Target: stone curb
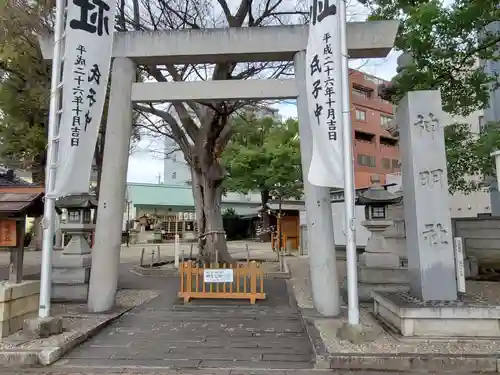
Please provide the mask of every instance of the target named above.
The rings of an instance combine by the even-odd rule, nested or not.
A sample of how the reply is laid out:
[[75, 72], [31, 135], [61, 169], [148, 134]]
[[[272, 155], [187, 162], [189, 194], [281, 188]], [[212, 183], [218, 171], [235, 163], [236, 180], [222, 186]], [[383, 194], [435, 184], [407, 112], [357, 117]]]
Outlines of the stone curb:
[[[142, 276], [168, 277], [179, 277], [179, 271], [175, 269], [152, 269], [140, 266], [140, 265], [133, 266], [133, 271]], [[277, 271], [269, 272], [264, 272], [264, 279], [290, 279], [290, 272], [287, 268], [286, 262], [284, 262], [286, 270], [282, 272]], [[262, 262], [265, 263], [275, 263], [273, 262]]]
[[[314, 369], [321, 370], [330, 369], [330, 361], [328, 357], [328, 353], [320, 336], [318, 331], [311, 320], [305, 317], [305, 314], [302, 313], [302, 309], [298, 306], [293, 287], [291, 284], [291, 281], [287, 281], [287, 290], [289, 297], [290, 305], [297, 307], [300, 312], [300, 318], [303, 325], [305, 329], [311, 344], [313, 351]], [[289, 270], [287, 263], [288, 262], [284, 262], [286, 266], [287, 270]]]
[[497, 356], [483, 356], [479, 355], [475, 356], [471, 355], [466, 356], [450, 355], [404, 354], [387, 354], [383, 355], [375, 354], [329, 354], [330, 368], [336, 370], [395, 371], [436, 372], [473, 373], [490, 373], [499, 372], [498, 361]]
[[105, 327], [112, 323], [124, 314], [132, 309], [134, 306], [124, 308], [119, 311], [109, 315], [106, 319], [96, 324], [86, 331], [77, 333], [58, 346], [54, 347], [43, 347], [40, 349], [29, 349], [15, 348], [0, 351], [0, 366], [11, 367], [20, 367], [41, 365], [46, 366], [55, 362], [68, 352], [93, 336]]
[[[177, 369], [172, 367], [152, 366], [109, 366], [103, 367], [97, 366], [83, 366], [79, 365], [75, 366], [58, 365], [49, 369], [43, 369], [49, 374], [53, 372], [59, 375], [66, 371], [71, 374], [76, 373], [80, 374], [83, 368], [88, 372], [94, 374], [98, 374], [103, 373], [107, 375], [112, 374], [118, 375], [131, 373], [145, 375], [203, 375], [299, 375], [322, 374], [332, 374], [330, 369], [323, 370], [319, 369], [264, 369], [239, 367], [231, 368], [191, 368]], [[346, 371], [341, 375], [367, 375], [369, 374], [353, 373]], [[371, 371], [369, 375], [387, 375], [387, 373], [374, 374]], [[24, 374], [30, 374], [29, 370]]]
[[349, 353], [341, 354], [331, 354], [327, 351], [320, 334], [311, 318], [303, 318], [303, 323], [310, 339], [316, 361], [315, 368], [322, 369], [364, 371], [397, 371], [434, 372], [479, 373], [500, 372], [500, 358], [495, 355], [455, 355], [409, 354], [405, 353], [397, 354], [353, 354]]

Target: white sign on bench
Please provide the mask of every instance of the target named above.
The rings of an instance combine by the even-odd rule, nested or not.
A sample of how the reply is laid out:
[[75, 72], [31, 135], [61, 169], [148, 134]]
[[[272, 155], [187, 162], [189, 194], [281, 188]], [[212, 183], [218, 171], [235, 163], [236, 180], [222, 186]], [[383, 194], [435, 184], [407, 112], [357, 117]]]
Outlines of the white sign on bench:
[[233, 270], [234, 269], [204, 269], [204, 283], [232, 283], [234, 279]]

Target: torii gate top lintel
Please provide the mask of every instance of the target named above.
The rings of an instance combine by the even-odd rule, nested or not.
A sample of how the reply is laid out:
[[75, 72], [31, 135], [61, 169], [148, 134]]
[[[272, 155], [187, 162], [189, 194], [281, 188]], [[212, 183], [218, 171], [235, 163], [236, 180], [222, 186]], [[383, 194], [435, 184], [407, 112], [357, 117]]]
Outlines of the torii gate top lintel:
[[[292, 61], [295, 53], [306, 49], [308, 34], [308, 25], [293, 25], [291, 26], [276, 26], [253, 28], [217, 28], [209, 29], [176, 31], [170, 30], [149, 32], [145, 31], [120, 32], [115, 34], [113, 49], [113, 57], [128, 57], [138, 64], [154, 64], [158, 65], [171, 63], [179, 64], [212, 63], [232, 61], [237, 62], [266, 61]], [[399, 24], [397, 21], [348, 22], [347, 31], [347, 41], [350, 58], [381, 58], [386, 57], [392, 48]], [[51, 36], [47, 35], [39, 38], [41, 48], [44, 58], [48, 60], [52, 59], [53, 43]]]

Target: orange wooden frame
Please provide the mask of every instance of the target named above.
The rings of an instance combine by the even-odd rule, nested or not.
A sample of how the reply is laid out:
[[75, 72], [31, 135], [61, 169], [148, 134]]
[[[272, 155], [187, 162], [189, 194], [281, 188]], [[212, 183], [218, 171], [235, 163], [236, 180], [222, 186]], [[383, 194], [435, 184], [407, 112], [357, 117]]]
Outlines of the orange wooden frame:
[[[207, 264], [200, 266], [191, 261], [180, 263], [179, 269], [180, 283], [180, 288], [179, 297], [184, 299], [184, 303], [188, 303], [192, 299], [196, 298], [205, 299], [249, 299], [251, 304], [255, 304], [257, 300], [261, 300], [266, 298], [266, 293], [264, 293], [264, 273], [257, 263], [253, 262], [235, 265], [229, 264], [220, 265], [216, 264], [211, 265]], [[204, 269], [211, 268], [233, 269], [233, 283], [204, 283]]]

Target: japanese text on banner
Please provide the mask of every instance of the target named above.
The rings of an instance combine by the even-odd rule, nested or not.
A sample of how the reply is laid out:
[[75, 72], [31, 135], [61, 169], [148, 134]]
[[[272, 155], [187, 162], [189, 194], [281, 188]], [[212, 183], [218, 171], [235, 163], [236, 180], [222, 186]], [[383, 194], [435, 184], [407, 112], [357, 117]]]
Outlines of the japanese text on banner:
[[69, 0], [68, 4], [64, 56], [63, 81], [62, 113], [60, 121], [59, 136], [58, 163], [55, 186], [53, 194], [58, 197], [74, 194], [88, 193], [90, 186], [90, 182], [95, 146], [101, 121], [107, 88], [111, 58], [114, 25], [115, 1], [109, 0]]
[[330, 5], [328, 0], [320, 1], [314, 0], [310, 8], [311, 22], [309, 28], [309, 36], [306, 54], [308, 69], [306, 76], [307, 95], [309, 110], [309, 117], [313, 140], [313, 154], [308, 176], [310, 183], [317, 186], [338, 187], [343, 187], [343, 168], [341, 128], [339, 121], [341, 117], [341, 58], [339, 42], [339, 23], [336, 5]]

